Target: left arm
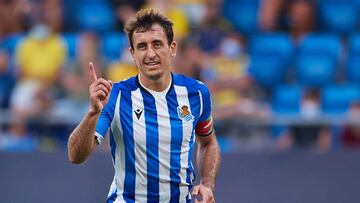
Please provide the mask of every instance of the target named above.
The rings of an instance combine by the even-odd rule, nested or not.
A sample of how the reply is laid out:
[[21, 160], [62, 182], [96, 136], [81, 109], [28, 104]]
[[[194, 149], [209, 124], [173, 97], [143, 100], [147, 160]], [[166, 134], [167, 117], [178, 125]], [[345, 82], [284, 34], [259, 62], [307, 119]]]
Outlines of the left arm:
[[[220, 163], [220, 152], [218, 142], [217, 142], [214, 129], [211, 134], [205, 137], [199, 136], [196, 137], [198, 142], [197, 161], [198, 166], [200, 175], [201, 176], [200, 185], [195, 186], [192, 193], [193, 196], [201, 195], [203, 202], [215, 202], [214, 194], [213, 194], [215, 187], [215, 183], [216, 177]], [[199, 202], [196, 198], [194, 202]]]

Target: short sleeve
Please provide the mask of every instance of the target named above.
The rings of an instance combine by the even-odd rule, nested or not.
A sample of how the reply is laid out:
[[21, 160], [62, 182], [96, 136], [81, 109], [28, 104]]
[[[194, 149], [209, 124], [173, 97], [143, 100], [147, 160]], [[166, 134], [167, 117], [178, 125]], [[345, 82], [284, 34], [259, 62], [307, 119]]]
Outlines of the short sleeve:
[[199, 122], [202, 122], [207, 120], [211, 117], [212, 107], [211, 97], [209, 89], [203, 84], [201, 84], [201, 89], [199, 90], [200, 94], [200, 98], [202, 109], [201, 114], [199, 118]]
[[200, 116], [197, 124], [195, 128], [195, 131], [198, 136], [202, 136], [202, 137], [210, 135], [213, 131], [213, 120], [211, 114], [212, 110], [212, 106], [211, 97], [209, 90], [204, 84], [201, 84], [201, 88], [202, 87], [199, 91], [200, 95], [201, 109]]
[[114, 113], [118, 95], [120, 93], [113, 88], [108, 102], [104, 107], [101, 113], [97, 123], [95, 132], [95, 136], [99, 144], [101, 144], [101, 143], [104, 139], [107, 131], [110, 126], [114, 116]]

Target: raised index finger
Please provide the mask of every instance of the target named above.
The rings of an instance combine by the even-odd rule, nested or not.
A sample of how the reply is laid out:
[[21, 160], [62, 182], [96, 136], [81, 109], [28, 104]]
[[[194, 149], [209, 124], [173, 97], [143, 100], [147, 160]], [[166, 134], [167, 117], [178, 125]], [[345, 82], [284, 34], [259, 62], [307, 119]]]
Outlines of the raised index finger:
[[90, 75], [90, 79], [91, 83], [95, 82], [97, 79], [97, 77], [94, 66], [92, 62], [89, 63]]

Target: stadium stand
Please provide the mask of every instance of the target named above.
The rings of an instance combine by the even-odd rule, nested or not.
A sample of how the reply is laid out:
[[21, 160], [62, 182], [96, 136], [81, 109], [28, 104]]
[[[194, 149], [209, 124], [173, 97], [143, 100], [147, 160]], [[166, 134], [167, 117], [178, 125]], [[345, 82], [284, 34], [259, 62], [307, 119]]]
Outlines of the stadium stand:
[[249, 69], [253, 76], [256, 82], [265, 87], [272, 87], [276, 85], [284, 82], [285, 77], [289, 63], [292, 58], [293, 51], [293, 47], [292, 42], [289, 36], [285, 33], [272, 33], [270, 34], [260, 34], [250, 39], [249, 50], [251, 57], [251, 63]]
[[[216, 2], [199, 0], [195, 1], [179, 0], [170, 3], [141, 1], [95, 0], [80, 0], [75, 2], [68, 0], [50, 0], [45, 2], [59, 2], [62, 7], [54, 16], [41, 15], [41, 10], [48, 7], [37, 3], [40, 8], [28, 11], [21, 6], [35, 6], [33, 1], [25, 0], [26, 4], [19, 4], [20, 9], [14, 9], [14, 4], [0, 4], [0, 11], [9, 11], [0, 13], [0, 17], [7, 14], [11, 16], [11, 24], [0, 20], [0, 49], [6, 50], [11, 60], [6, 66], [17, 83], [20, 81], [18, 62], [16, 58], [17, 47], [28, 34], [34, 24], [42, 22], [62, 37], [67, 49], [67, 61], [58, 74], [59, 78], [67, 76], [72, 81], [78, 80], [68, 76], [80, 74], [82, 86], [86, 83], [82, 67], [86, 66], [84, 57], [96, 57], [99, 74], [107, 75], [124, 74], [116, 78], [123, 78], [136, 73], [131, 64], [131, 57], [125, 52], [128, 42], [119, 18], [124, 21], [127, 16], [119, 17], [118, 8], [124, 2], [133, 9], [142, 6], [156, 5], [161, 11], [168, 12], [167, 7], [189, 15], [189, 19], [181, 18], [181, 23], [187, 26], [186, 32], [178, 36], [179, 44], [188, 41], [197, 49], [191, 49], [185, 54], [178, 53], [174, 66], [180, 70], [183, 63], [189, 61], [191, 71], [184, 71], [203, 81], [228, 81], [221, 86], [215, 82], [208, 84], [214, 92], [232, 85], [239, 97], [233, 102], [240, 105], [229, 108], [229, 112], [242, 112], [231, 119], [237, 120], [237, 116], [252, 116], [256, 119], [267, 117], [271, 122], [259, 122], [263, 125], [270, 124], [276, 125], [276, 119], [270, 119], [279, 114], [290, 113], [300, 115], [300, 105], [304, 90], [315, 87], [321, 94], [321, 114], [337, 113], [344, 117], [351, 102], [359, 98], [360, 72], [358, 66], [360, 62], [360, 45], [359, 22], [360, 0], [328, 0], [310, 1], [294, 0], [290, 1], [280, 0], [227, 0]], [[85, 48], [78, 50], [79, 36], [88, 32], [94, 34], [100, 49], [88, 54]], [[72, 100], [68, 95], [75, 95], [69, 89], [72, 85], [64, 87], [57, 84], [62, 82], [55, 79], [52, 86], [52, 97], [55, 101]], [[276, 11], [271, 18], [275, 26], [261, 27], [260, 13], [268, 7], [280, 2], [272, 11]], [[222, 78], [224, 72], [232, 75], [246, 75], [246, 80], [232, 82]], [[226, 45], [227, 36], [235, 35], [239, 43], [233, 46]], [[311, 18], [297, 15], [299, 11], [315, 12]], [[221, 64], [227, 62], [222, 67], [242, 67], [230, 69], [240, 71], [231, 73], [229, 69], [220, 71]], [[219, 96], [220, 101], [213, 104], [216, 112], [216, 104], [228, 102], [227, 97]], [[7, 121], [3, 116], [0, 128], [6, 128]], [[84, 52], [81, 63], [76, 52]], [[12, 107], [7, 105], [3, 110], [11, 113]], [[62, 123], [73, 124], [74, 118]], [[262, 109], [253, 114], [253, 109]], [[114, 64], [122, 64], [114, 69]], [[296, 2], [307, 2], [304, 4], [296, 4]], [[234, 58], [234, 52], [240, 56]], [[86, 105], [82, 96], [82, 104]], [[63, 23], [53, 25], [59, 21]], [[53, 29], [60, 26], [60, 30]], [[227, 55], [233, 58], [226, 59]]]

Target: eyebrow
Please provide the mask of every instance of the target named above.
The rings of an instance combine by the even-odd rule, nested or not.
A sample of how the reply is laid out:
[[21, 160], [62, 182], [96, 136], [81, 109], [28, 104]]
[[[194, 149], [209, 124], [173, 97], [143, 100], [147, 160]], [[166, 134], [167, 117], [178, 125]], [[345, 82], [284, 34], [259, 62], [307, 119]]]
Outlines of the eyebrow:
[[137, 49], [138, 48], [142, 45], [146, 45], [146, 42], [138, 42], [140, 43], [136, 44]]
[[158, 43], [156, 42], [162, 43], [162, 40], [158, 39], [156, 39], [151, 42], [153, 43]]

